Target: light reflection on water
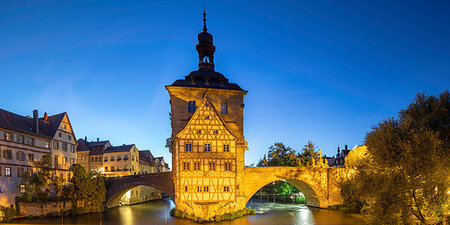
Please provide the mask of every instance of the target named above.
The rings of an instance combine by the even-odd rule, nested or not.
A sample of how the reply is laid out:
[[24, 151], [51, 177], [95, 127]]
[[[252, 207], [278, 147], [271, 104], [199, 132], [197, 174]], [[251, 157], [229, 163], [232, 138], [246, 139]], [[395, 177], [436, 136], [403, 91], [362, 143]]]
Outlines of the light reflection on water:
[[[17, 220], [15, 223], [26, 224], [60, 224], [111, 225], [193, 225], [197, 224], [186, 220], [173, 218], [169, 214], [169, 210], [174, 207], [172, 201], [168, 200], [160, 200], [146, 203], [115, 208], [103, 213], [98, 213], [60, 218], [32, 219]], [[335, 210], [326, 210], [309, 208], [304, 205], [272, 203], [264, 203], [252, 202], [247, 205], [258, 210], [256, 214], [231, 221], [225, 221], [214, 223], [214, 225], [310, 225], [350, 225], [354, 224], [359, 225], [364, 223], [351, 216]]]

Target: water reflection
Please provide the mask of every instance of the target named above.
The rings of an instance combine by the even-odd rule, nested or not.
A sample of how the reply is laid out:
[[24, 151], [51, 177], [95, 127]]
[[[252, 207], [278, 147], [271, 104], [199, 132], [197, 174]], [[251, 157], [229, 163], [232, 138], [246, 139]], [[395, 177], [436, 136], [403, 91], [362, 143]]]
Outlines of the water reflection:
[[[32, 219], [17, 220], [15, 223], [26, 224], [58, 224], [113, 225], [195, 225], [197, 224], [187, 220], [177, 219], [169, 216], [169, 210], [174, 207], [172, 201], [168, 200], [162, 200], [134, 205], [115, 208], [103, 213], [97, 213], [85, 215], [75, 216], [60, 218]], [[304, 205], [273, 203], [251, 202], [252, 208], [257, 209], [257, 214], [238, 219], [231, 221], [224, 221], [213, 224], [216, 225], [296, 225], [333, 225], [338, 224], [342, 225], [363, 224], [362, 222], [351, 216], [335, 210], [325, 210], [309, 208]]]

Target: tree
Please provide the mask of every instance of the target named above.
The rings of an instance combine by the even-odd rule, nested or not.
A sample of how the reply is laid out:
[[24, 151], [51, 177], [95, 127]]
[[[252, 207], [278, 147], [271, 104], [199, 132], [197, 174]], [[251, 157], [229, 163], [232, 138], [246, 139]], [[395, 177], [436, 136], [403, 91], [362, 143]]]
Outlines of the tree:
[[278, 142], [273, 145], [269, 147], [269, 151], [266, 159], [266, 155], [264, 155], [264, 158], [259, 161], [258, 165], [259, 167], [264, 166], [299, 166], [300, 164], [299, 156], [297, 152], [289, 146], [285, 146], [282, 142]]
[[320, 157], [322, 153], [320, 149], [316, 152], [316, 147], [312, 141], [308, 141], [308, 143], [304, 146], [302, 150], [302, 154], [300, 156], [300, 163], [302, 166], [315, 167], [328, 167], [327, 162], [324, 158]]
[[390, 118], [381, 122], [366, 135], [367, 154], [353, 165], [356, 170], [354, 176], [342, 183], [342, 194], [346, 202], [354, 205], [362, 202], [361, 211], [369, 215], [370, 221], [375, 224], [407, 224], [418, 223], [422, 224], [435, 223], [442, 219], [445, 212], [449, 210], [449, 201], [447, 192], [449, 188], [450, 154], [449, 148], [450, 110], [449, 91], [445, 91], [437, 97], [418, 94], [413, 102], [404, 110], [400, 111], [398, 119]]
[[106, 182], [105, 178], [98, 173], [94, 172], [86, 173], [85, 169], [79, 164], [76, 164], [72, 166], [73, 175], [69, 182], [72, 184], [73, 188], [68, 188], [64, 191], [67, 193], [73, 193], [74, 197], [73, 200], [81, 200], [85, 202], [85, 210], [80, 210], [83, 211], [98, 212], [103, 210], [105, 206], [106, 196]]
[[19, 200], [27, 202], [36, 201], [43, 201], [49, 199], [49, 185], [51, 166], [51, 157], [48, 153], [42, 156], [41, 160], [33, 162], [37, 170], [34, 172], [28, 173], [30, 172], [24, 172], [22, 175], [21, 180], [18, 186], [19, 189], [23, 184], [25, 187], [25, 192], [23, 192], [19, 198]]

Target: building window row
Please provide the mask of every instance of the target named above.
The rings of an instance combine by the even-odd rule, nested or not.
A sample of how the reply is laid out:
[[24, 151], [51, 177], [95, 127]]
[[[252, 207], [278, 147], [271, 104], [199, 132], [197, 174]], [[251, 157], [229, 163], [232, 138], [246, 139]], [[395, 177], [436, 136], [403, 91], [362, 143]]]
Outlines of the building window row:
[[[8, 150], [3, 150], [3, 154], [0, 154], [0, 158], [1, 157], [3, 156], [4, 159], [12, 160], [12, 154], [13, 156], [12, 150], [6, 149]], [[16, 154], [16, 160], [22, 161], [26, 161], [27, 160], [26, 155], [24, 151], [17, 151]], [[28, 161], [34, 161], [34, 153], [28, 153]]]
[[[232, 171], [232, 163], [230, 162], [225, 162], [224, 165], [224, 170], [227, 171]], [[216, 170], [216, 163], [214, 162], [209, 162], [208, 165], [209, 170], [212, 171]], [[190, 163], [191, 162], [183, 162], [183, 170], [191, 170]], [[193, 165], [194, 165], [193, 170], [201, 170], [200, 166], [200, 162], [194, 162]]]
[[[3, 167], [3, 169], [1, 165], [0, 168], [0, 176], [11, 177], [12, 177], [12, 167], [6, 166]], [[24, 174], [26, 172], [30, 174], [32, 173], [32, 169], [27, 169], [25, 172], [25, 169], [21, 167], [18, 167], [17, 170], [17, 177], [22, 177]]]
[[9, 141], [14, 141], [17, 143], [19, 143], [33, 146], [35, 145], [34, 138], [28, 136], [17, 134], [15, 134], [15, 141], [14, 138], [14, 134], [10, 132], [5, 132], [4, 135], [4, 140]]
[[[71, 144], [69, 144], [65, 142], [61, 142], [61, 149], [64, 151], [68, 151], [70, 145], [70, 151], [74, 153], [75, 151], [75, 146]], [[55, 140], [53, 140], [53, 149], [59, 149], [60, 147], [59, 141]]]
[[[228, 114], [228, 106], [227, 102], [221, 102], [220, 105], [220, 113], [223, 114]], [[188, 112], [195, 112], [197, 108], [196, 103], [196, 101], [189, 101], [188, 104]], [[208, 107], [209, 106], [206, 102], [206, 106]], [[207, 117], [206, 119], [208, 119]]]
[[[203, 146], [204, 152], [211, 152], [212, 147], [211, 144], [204, 144], [204, 148]], [[192, 143], [186, 143], [185, 146], [185, 152], [192, 152]], [[230, 145], [228, 144], [224, 144], [222, 147], [222, 151], [225, 152], [230, 152]]]
[[[209, 192], [210, 190], [209, 191], [209, 186], [196, 186], [196, 189], [194, 189], [198, 192]], [[230, 192], [230, 186], [223, 186], [223, 192]], [[189, 186], [185, 186], [184, 189], [185, 192], [188, 192], [189, 190]]]

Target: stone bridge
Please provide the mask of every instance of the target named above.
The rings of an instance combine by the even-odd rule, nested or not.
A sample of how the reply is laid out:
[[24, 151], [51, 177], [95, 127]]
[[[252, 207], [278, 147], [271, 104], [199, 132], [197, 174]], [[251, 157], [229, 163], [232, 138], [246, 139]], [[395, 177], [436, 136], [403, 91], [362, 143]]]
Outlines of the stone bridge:
[[149, 186], [157, 189], [164, 193], [173, 199], [174, 197], [174, 189], [173, 185], [171, 172], [161, 172], [159, 173], [145, 174], [125, 176], [119, 177], [114, 177], [110, 178], [109, 183], [107, 194], [107, 200], [106, 198], [108, 208], [119, 206], [120, 198], [129, 190], [140, 185]]
[[342, 204], [343, 200], [340, 194], [340, 189], [338, 183], [341, 178], [347, 174], [347, 170], [342, 168], [322, 168], [300, 167], [266, 167], [248, 168], [244, 168], [244, 197], [243, 202], [247, 203], [252, 196], [259, 190], [266, 185], [274, 181], [283, 180], [293, 185], [300, 190], [305, 197], [307, 206], [326, 208], [330, 206]]
[[[298, 188], [304, 194], [308, 206], [324, 208], [330, 206], [342, 204], [343, 200], [340, 194], [340, 189], [338, 185], [338, 181], [349, 172], [345, 169], [341, 168], [321, 168], [299, 167], [262, 167], [252, 168], [246, 167], [243, 172], [244, 181], [239, 185], [241, 190], [237, 195], [235, 205], [237, 210], [243, 208], [254, 194], [264, 186], [275, 181], [284, 180]], [[121, 196], [134, 187], [141, 185], [149, 186], [158, 189], [174, 199], [174, 187], [171, 172], [158, 173], [116, 177], [111, 178], [107, 196], [107, 207], [113, 207], [118, 206]]]

